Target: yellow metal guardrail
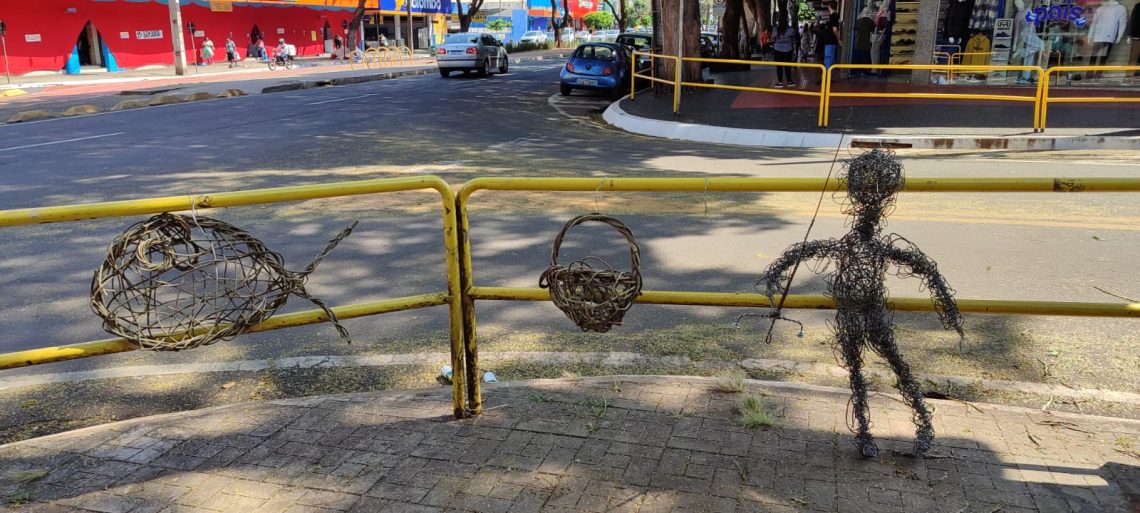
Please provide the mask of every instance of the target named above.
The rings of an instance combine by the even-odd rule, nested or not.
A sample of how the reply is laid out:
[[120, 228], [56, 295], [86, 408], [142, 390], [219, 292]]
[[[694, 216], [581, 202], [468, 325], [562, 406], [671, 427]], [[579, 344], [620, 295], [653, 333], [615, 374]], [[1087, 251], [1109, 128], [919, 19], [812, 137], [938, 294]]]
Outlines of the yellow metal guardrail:
[[[674, 114], [677, 114], [679, 109], [680, 88], [682, 67], [679, 63], [679, 58], [675, 56], [662, 55], [636, 51], [632, 53], [631, 62], [630, 97], [631, 101], [635, 99], [636, 91], [636, 83], [638, 78], [651, 81], [649, 82], [671, 84], [674, 86], [673, 109]], [[673, 80], [667, 80], [655, 77], [655, 59], [661, 59], [672, 60], [674, 63], [675, 76]], [[649, 75], [637, 74], [637, 64], [639, 56], [649, 57]]]
[[[454, 214], [455, 199], [451, 187], [440, 178], [433, 176], [381, 179], [262, 189], [211, 194], [177, 196], [76, 205], [21, 209], [0, 211], [0, 227], [4, 227], [127, 216], [210, 208], [218, 208], [383, 193], [432, 189], [440, 194], [447, 281], [447, 292], [398, 298], [337, 307], [332, 310], [339, 317], [348, 318], [445, 304], [449, 305], [451, 359], [454, 374], [453, 385], [455, 415], [462, 418], [467, 410], [463, 403], [465, 366], [461, 319], [460, 269], [457, 241], [457, 220]], [[0, 355], [0, 369], [4, 369], [133, 350], [134, 346], [122, 339], [110, 339], [63, 346], [42, 348]], [[275, 316], [256, 326], [254, 332], [324, 322], [329, 319], [319, 309]]]
[[[821, 178], [712, 178], [476, 178], [464, 184], [456, 193], [456, 212], [459, 219], [459, 242], [462, 288], [464, 344], [466, 351], [468, 405], [476, 415], [482, 409], [481, 390], [477, 377], [478, 359], [475, 300], [492, 300], [546, 301], [550, 298], [547, 290], [536, 288], [475, 287], [472, 266], [468, 208], [471, 196], [479, 190], [509, 191], [578, 192], [811, 192], [842, 190], [846, 185], [840, 180], [825, 181]], [[905, 192], [1140, 192], [1140, 178], [917, 178], [906, 181]], [[959, 308], [966, 312], [1000, 314], [1130, 317], [1140, 318], [1140, 304], [1094, 303], [958, 299]], [[762, 307], [770, 305], [767, 298], [758, 294], [669, 291], [644, 291], [637, 303], [739, 307]], [[789, 295], [783, 305], [787, 308], [831, 309], [835, 305], [829, 297], [816, 295]], [[897, 309], [911, 311], [929, 311], [933, 309], [929, 298], [890, 298]]]
[[1042, 69], [1034, 66], [957, 65], [877, 64], [836, 64], [828, 68], [824, 81], [826, 90], [823, 118], [823, 126], [829, 126], [831, 101], [835, 97], [868, 98], [898, 98], [999, 101], [1034, 103], [1033, 127], [1037, 128], [1038, 124], [1043, 84], [1038, 80], [1035, 96], [1022, 95], [924, 92], [836, 92], [832, 90], [833, 80], [836, 70], [851, 69], [910, 70], [945, 71], [951, 74], [957, 72], [1034, 71], [1041, 77]]
[[[831, 99], [838, 97], [863, 98], [898, 98], [999, 101], [1029, 103], [1034, 105], [1032, 124], [1033, 131], [1045, 131], [1048, 103], [1125, 103], [1140, 102], [1140, 97], [1103, 96], [1083, 97], [1049, 96], [1050, 76], [1071, 71], [1123, 72], [1140, 70], [1140, 66], [1065, 66], [1046, 69], [1038, 66], [998, 65], [965, 65], [952, 63], [964, 55], [985, 55], [989, 54], [935, 52], [935, 56], [945, 55], [949, 64], [835, 64], [828, 68], [816, 63], [793, 63], [669, 56], [644, 52], [633, 52], [630, 99], [636, 99], [636, 78], [673, 85], [673, 114], [679, 113], [680, 95], [683, 87], [697, 87], [751, 91], [780, 94], [820, 96], [818, 126], [827, 127], [830, 121]], [[843, 69], [894, 70], [926, 70], [947, 75], [948, 81], [952, 81], [955, 74], [1028, 71], [1036, 74], [1038, 78], [1034, 95], [975, 93], [901, 92], [837, 92], [833, 90], [835, 71]], [[681, 66], [675, 66], [675, 78], [669, 80], [653, 76], [653, 59], [667, 59], [675, 62], [717, 62], [754, 65], [821, 69], [823, 79], [821, 92], [792, 89], [783, 89], [686, 82], [682, 82]], [[648, 57], [650, 61], [650, 75], [637, 74], [637, 56]]]
[[[445, 304], [449, 306], [450, 347], [453, 372], [453, 405], [456, 418], [481, 411], [482, 405], [478, 372], [475, 300], [549, 301], [547, 290], [531, 288], [475, 287], [472, 267], [469, 217], [467, 211], [471, 195], [478, 190], [519, 191], [650, 192], [810, 192], [842, 190], [846, 185], [840, 180], [826, 181], [820, 178], [533, 178], [478, 178], [465, 183], [455, 194], [445, 181], [433, 176], [371, 180], [198, 195], [0, 211], [0, 227], [5, 227], [157, 213], [202, 208], [217, 208], [434, 188], [441, 195], [447, 283], [447, 291], [336, 307], [332, 310], [343, 319]], [[1140, 192], [1140, 178], [917, 178], [906, 181], [905, 192]], [[958, 299], [962, 312], [1001, 314], [1091, 316], [1140, 318], [1140, 304]], [[109, 339], [62, 346], [41, 348], [0, 355], [0, 369], [4, 369], [133, 350], [134, 346], [122, 339]], [[769, 299], [758, 294], [673, 291], [644, 291], [639, 303], [741, 307], [770, 307]], [[318, 309], [273, 316], [252, 330], [264, 331], [328, 321], [327, 316]], [[830, 309], [836, 306], [829, 297], [818, 295], [789, 295], [783, 305], [788, 308]], [[896, 309], [906, 311], [928, 311], [933, 308], [928, 298], [891, 298]]]
[[1040, 81], [1041, 91], [1038, 124], [1034, 127], [1039, 131], [1044, 131], [1046, 124], [1048, 107], [1050, 103], [1136, 103], [1140, 102], [1140, 96], [1127, 97], [1111, 96], [1085, 96], [1081, 97], [1065, 96], [1051, 96], [1052, 85], [1048, 82], [1050, 76], [1068, 72], [1095, 72], [1099, 73], [1108, 72], [1140, 72], [1140, 66], [1063, 66], [1051, 68], [1045, 71], [1044, 77]]

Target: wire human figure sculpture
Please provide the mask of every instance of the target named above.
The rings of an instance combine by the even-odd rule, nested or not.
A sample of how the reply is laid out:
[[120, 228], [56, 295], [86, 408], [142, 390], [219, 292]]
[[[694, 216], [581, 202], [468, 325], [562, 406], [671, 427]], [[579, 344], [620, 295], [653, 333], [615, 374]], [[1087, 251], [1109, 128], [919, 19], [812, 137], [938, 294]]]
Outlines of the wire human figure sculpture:
[[[920, 457], [930, 448], [934, 433], [931, 423], [931, 413], [924, 402], [921, 387], [897, 348], [893, 329], [893, 313], [887, 301], [887, 291], [884, 281], [890, 265], [898, 266], [898, 277], [921, 277], [923, 289], [930, 289], [933, 304], [945, 328], [954, 329], [964, 339], [961, 316], [954, 299], [954, 293], [938, 270], [936, 263], [913, 244], [896, 234], [882, 235], [886, 217], [893, 209], [897, 195], [904, 187], [903, 169], [891, 153], [873, 149], [848, 163], [845, 176], [847, 193], [843, 211], [851, 216], [851, 231], [839, 239], [815, 240], [794, 244], [767, 268], [757, 284], [775, 304], [775, 295], [789, 279], [789, 272], [794, 265], [813, 259], [834, 262], [836, 269], [824, 278], [837, 309], [835, 325], [837, 348], [849, 376], [853, 407], [849, 414], [849, 423], [856, 434], [855, 443], [863, 457], [872, 458], [879, 452], [871, 434], [866, 382], [862, 374], [863, 351], [869, 349], [887, 360], [897, 377], [896, 385], [906, 402], [914, 411], [914, 421], [917, 426], [914, 453]], [[769, 315], [774, 319], [783, 318], [777, 305]]]

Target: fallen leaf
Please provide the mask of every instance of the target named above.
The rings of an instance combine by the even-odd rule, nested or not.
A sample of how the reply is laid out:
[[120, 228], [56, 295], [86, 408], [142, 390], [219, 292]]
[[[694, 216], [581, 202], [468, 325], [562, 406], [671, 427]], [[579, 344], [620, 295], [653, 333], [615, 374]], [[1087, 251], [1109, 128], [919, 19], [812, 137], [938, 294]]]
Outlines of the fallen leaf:
[[232, 381], [231, 381], [221, 385], [222, 390], [223, 389], [229, 389], [235, 386], [236, 386], [236, 382]]

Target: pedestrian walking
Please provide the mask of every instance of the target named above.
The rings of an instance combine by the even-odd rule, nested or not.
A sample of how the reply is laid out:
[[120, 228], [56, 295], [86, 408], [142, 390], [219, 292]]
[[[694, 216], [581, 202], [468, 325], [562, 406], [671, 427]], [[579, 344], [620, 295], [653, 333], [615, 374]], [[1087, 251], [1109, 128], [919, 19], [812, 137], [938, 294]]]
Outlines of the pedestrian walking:
[[257, 47], [257, 52], [259, 61], [268, 61], [268, 56], [265, 45], [263, 39], [258, 39], [256, 43]]
[[227, 37], [225, 48], [227, 56], [227, 61], [230, 68], [236, 67], [238, 64], [238, 57], [237, 53], [236, 44], [233, 40], [231, 35]]
[[201, 55], [203, 62], [207, 65], [212, 65], [214, 62], [214, 57], [215, 51], [214, 44], [211, 39], [207, 36], [204, 41], [201, 50]]

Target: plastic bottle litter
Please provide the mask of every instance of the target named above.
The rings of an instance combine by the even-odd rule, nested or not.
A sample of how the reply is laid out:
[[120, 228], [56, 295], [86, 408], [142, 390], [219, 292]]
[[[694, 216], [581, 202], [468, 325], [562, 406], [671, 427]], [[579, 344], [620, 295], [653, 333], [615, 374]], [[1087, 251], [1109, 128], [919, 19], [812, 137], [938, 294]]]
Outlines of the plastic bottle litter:
[[489, 383], [496, 383], [497, 379], [494, 373], [489, 371], [483, 375], [484, 382]]
[[453, 370], [451, 366], [449, 365], [444, 365], [441, 370], [441, 371], [440, 375], [450, 379], [452, 378]]

